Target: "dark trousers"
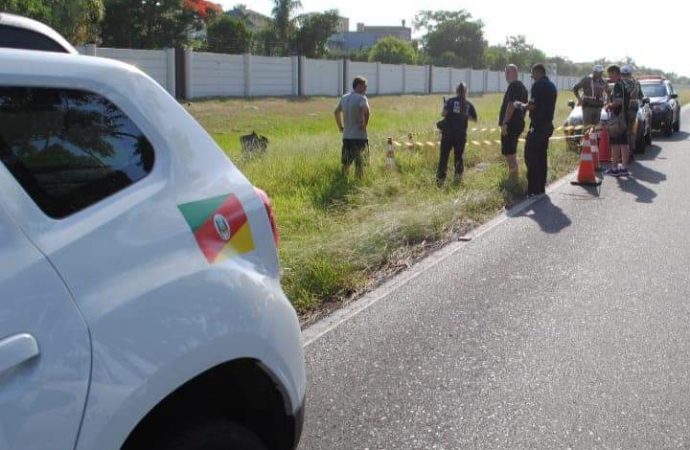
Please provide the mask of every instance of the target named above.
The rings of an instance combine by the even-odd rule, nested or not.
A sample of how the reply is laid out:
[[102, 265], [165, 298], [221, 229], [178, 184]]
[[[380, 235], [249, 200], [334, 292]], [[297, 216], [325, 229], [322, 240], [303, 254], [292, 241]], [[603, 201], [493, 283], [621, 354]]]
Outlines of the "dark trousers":
[[454, 172], [456, 177], [461, 176], [464, 170], [463, 157], [464, 150], [466, 143], [466, 136], [451, 135], [447, 136], [442, 136], [440, 148], [440, 153], [439, 164], [437, 172], [437, 180], [442, 181], [446, 179], [447, 167], [451, 148], [454, 152]]
[[540, 194], [545, 192], [547, 176], [547, 152], [549, 140], [553, 132], [553, 128], [541, 129], [537, 129], [531, 128], [526, 137], [525, 150], [525, 163], [527, 167], [527, 182], [528, 180], [527, 194]]

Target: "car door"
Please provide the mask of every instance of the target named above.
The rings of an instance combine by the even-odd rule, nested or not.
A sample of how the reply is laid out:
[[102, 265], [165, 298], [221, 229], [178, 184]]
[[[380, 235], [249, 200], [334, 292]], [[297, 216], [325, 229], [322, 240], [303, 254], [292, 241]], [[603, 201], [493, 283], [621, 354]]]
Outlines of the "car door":
[[[53, 267], [16, 226], [2, 207], [2, 203], [15, 201], [8, 192], [3, 192], [0, 196], [0, 450], [28, 450], [73, 449], [77, 437], [85, 404], [90, 371], [90, 347], [88, 330], [68, 291]], [[0, 163], [0, 178], [13, 178], [4, 165]], [[0, 155], [6, 156], [6, 149], [0, 148]]]

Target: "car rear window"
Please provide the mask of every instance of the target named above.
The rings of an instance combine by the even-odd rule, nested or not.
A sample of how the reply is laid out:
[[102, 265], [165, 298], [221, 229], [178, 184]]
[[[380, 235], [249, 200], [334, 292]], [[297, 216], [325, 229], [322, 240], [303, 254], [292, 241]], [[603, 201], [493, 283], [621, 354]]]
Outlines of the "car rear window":
[[0, 160], [45, 213], [54, 218], [62, 218], [81, 210], [127, 187], [146, 176], [153, 168], [154, 152], [150, 143], [140, 130], [117, 106], [98, 94], [79, 90], [24, 87], [0, 87]]
[[0, 47], [8, 48], [21, 49], [66, 53], [70, 53], [59, 44], [45, 35], [29, 30], [6, 25], [0, 25]]

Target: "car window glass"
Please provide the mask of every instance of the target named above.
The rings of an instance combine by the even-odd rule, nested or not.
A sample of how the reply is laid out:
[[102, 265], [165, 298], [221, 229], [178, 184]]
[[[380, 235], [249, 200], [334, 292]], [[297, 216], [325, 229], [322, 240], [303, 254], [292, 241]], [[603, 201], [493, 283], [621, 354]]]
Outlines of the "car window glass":
[[643, 84], [642, 87], [643, 92], [646, 97], [663, 97], [667, 95], [666, 87], [662, 84]]
[[67, 50], [53, 40], [39, 33], [33, 31], [6, 25], [0, 25], [0, 47], [9, 48], [68, 53]]
[[152, 170], [154, 154], [151, 144], [137, 127], [120, 109], [100, 95], [80, 90], [0, 86], [0, 159], [42, 210], [51, 217], [62, 218], [89, 206], [145, 177]]

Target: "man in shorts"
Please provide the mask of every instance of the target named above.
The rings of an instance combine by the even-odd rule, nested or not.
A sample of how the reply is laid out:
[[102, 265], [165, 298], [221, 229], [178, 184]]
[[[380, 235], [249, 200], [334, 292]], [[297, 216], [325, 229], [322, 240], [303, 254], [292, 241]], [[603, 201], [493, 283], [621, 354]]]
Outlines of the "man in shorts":
[[[595, 65], [591, 75], [584, 78], [577, 83], [573, 88], [573, 92], [578, 101], [577, 104], [582, 106], [583, 123], [584, 127], [598, 125], [600, 121], [601, 110], [604, 105], [604, 94], [608, 91], [607, 83], [603, 78], [604, 67], [601, 65]], [[582, 90], [582, 95], [579, 94]]]
[[624, 119], [625, 126], [623, 130], [619, 130], [615, 133], [610, 130], [610, 141], [612, 156], [612, 161], [611, 168], [606, 170], [605, 174], [617, 177], [629, 175], [628, 169], [628, 165], [630, 158], [630, 148], [628, 142], [628, 129], [630, 125], [627, 122], [631, 93], [629, 89], [630, 83], [623, 80], [621, 76], [621, 68], [617, 65], [610, 65], [607, 70], [610, 80], [615, 84], [612, 93], [610, 102], [606, 107], [614, 116], [626, 118]]
[[628, 133], [628, 144], [630, 151], [630, 160], [632, 161], [636, 147], [638, 130], [637, 114], [640, 106], [642, 104], [643, 94], [640, 83], [632, 77], [633, 71], [632, 66], [628, 65], [621, 66], [621, 79], [625, 84], [625, 88], [629, 93], [629, 104], [627, 113]]
[[514, 102], [518, 101], [522, 103], [527, 103], [528, 99], [528, 91], [520, 79], [517, 66], [513, 64], [509, 64], [505, 69], [505, 76], [508, 83], [508, 87], [504, 95], [499, 115], [499, 125], [501, 128], [501, 152], [505, 157], [508, 165], [509, 173], [509, 179], [517, 181], [518, 175], [518, 166], [516, 157], [518, 140], [524, 130], [525, 126], [524, 114], [523, 110], [514, 108]]
[[370, 114], [369, 104], [366, 96], [367, 80], [362, 77], [355, 77], [352, 85], [353, 91], [343, 96], [340, 100], [334, 112], [336, 124], [343, 135], [343, 141], [341, 158], [343, 175], [347, 177], [351, 164], [355, 163], [355, 171], [357, 178], [362, 178], [364, 161], [363, 153], [368, 150], [368, 143], [367, 130]]

